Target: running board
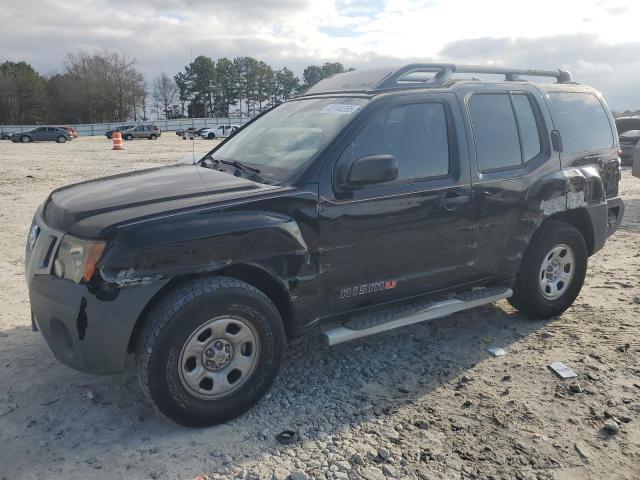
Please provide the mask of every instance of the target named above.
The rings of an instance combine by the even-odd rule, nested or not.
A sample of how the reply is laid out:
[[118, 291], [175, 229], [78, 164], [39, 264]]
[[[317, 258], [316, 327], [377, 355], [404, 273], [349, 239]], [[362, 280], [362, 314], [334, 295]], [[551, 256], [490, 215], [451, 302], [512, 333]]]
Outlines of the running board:
[[326, 345], [331, 346], [393, 329], [442, 317], [458, 312], [494, 302], [510, 297], [513, 293], [510, 288], [496, 287], [490, 287], [457, 294], [448, 299], [434, 302], [414, 301], [404, 305], [383, 310], [365, 315], [354, 317], [341, 326], [322, 332]]

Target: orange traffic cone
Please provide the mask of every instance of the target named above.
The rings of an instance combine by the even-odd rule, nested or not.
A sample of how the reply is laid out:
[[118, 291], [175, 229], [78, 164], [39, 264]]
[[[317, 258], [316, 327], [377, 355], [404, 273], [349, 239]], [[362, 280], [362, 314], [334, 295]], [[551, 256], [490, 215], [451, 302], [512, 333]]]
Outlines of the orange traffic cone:
[[124, 150], [124, 144], [121, 133], [117, 131], [112, 134], [113, 144], [113, 150]]

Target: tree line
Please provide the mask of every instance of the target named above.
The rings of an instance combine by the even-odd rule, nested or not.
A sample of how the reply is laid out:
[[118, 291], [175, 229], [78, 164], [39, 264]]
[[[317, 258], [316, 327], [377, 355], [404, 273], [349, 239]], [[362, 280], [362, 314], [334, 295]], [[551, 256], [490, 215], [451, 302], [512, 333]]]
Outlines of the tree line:
[[232, 115], [253, 116], [304, 91], [322, 79], [348, 70], [340, 63], [326, 63], [322, 65], [310, 65], [304, 70], [301, 80], [287, 66], [277, 70], [263, 61], [251, 57], [221, 58], [215, 60], [207, 56], [198, 56], [174, 76], [163, 72], [153, 79], [150, 85], [137, 67], [134, 59], [116, 52], [107, 51], [102, 53], [78, 52], [67, 56], [59, 73], [46, 76], [39, 74], [29, 63], [6, 61], [0, 64], [0, 124], [64, 124], [118, 122], [189, 117], [224, 117]]

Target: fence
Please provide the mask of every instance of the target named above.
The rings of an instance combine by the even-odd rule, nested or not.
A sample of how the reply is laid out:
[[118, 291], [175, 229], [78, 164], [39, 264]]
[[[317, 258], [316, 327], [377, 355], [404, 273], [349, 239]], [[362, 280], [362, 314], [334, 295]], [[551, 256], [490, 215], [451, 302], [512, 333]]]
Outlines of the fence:
[[[249, 121], [252, 118], [246, 117], [238, 118], [221, 117], [219, 118], [188, 118], [139, 122], [118, 122], [87, 124], [65, 124], [65, 126], [70, 126], [76, 128], [79, 136], [104, 135], [106, 131], [112, 130], [121, 125], [146, 124], [150, 124], [158, 126], [163, 131], [174, 131], [191, 127], [199, 128], [210, 127], [215, 127], [219, 125], [241, 125]], [[26, 132], [40, 125], [0, 125], [0, 132], [4, 132], [8, 134]]]

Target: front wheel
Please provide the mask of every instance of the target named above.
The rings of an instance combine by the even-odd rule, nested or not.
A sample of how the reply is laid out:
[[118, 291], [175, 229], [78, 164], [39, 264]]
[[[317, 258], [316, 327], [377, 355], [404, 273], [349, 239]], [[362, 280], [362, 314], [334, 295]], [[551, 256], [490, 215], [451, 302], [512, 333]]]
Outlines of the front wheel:
[[214, 133], [210, 133], [207, 135], [207, 139], [211, 140], [215, 139], [215, 135]]
[[127, 134], [125, 137], [125, 140], [129, 141], [133, 139], [133, 136], [131, 134]]
[[23, 136], [22, 138], [21, 136], [21, 142], [24, 143], [30, 143], [32, 141], [31, 137], [27, 136]]
[[588, 261], [588, 255], [586, 243], [580, 231], [568, 223], [557, 221], [545, 221], [534, 235], [525, 255], [513, 288], [514, 294], [509, 300], [511, 304], [526, 315], [541, 318], [549, 318], [560, 314], [570, 307], [580, 292], [585, 278]]
[[254, 287], [235, 279], [224, 277], [213, 277], [189, 282], [167, 296], [151, 310], [137, 344], [137, 372], [139, 382], [146, 396], [159, 412], [175, 422], [188, 426], [205, 426], [214, 425], [236, 417], [246, 411], [264, 395], [279, 373], [285, 352], [286, 336], [279, 312], [268, 298]]

